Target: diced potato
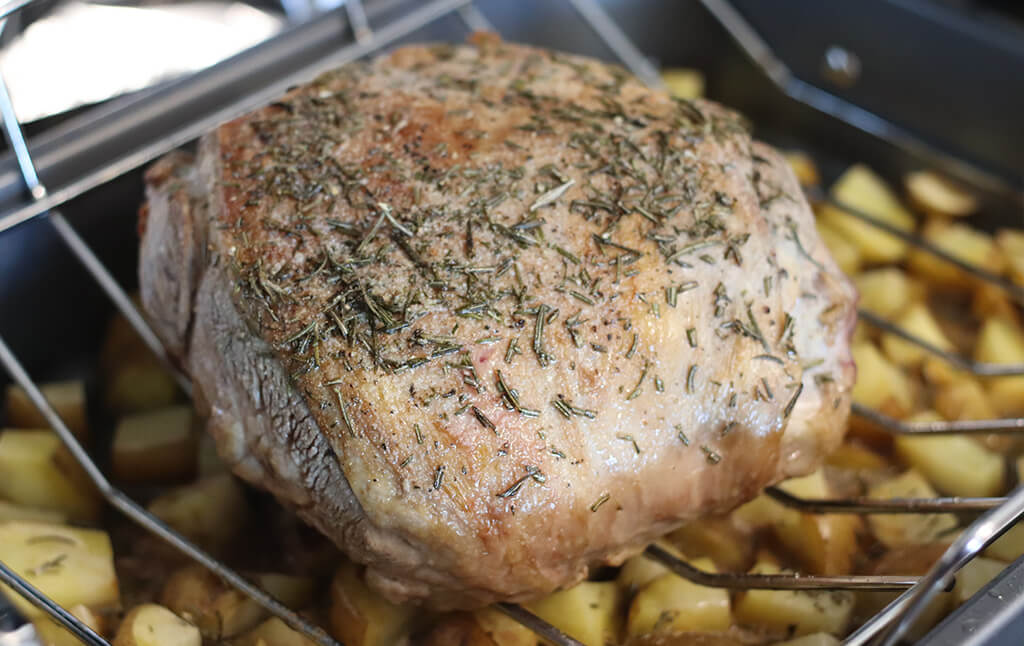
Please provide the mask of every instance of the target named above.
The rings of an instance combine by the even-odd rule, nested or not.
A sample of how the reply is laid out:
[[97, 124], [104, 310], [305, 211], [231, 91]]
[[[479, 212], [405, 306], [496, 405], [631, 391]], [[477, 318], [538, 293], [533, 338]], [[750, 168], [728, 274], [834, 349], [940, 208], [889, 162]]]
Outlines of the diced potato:
[[329, 624], [332, 635], [347, 646], [389, 646], [408, 634], [416, 617], [422, 612], [413, 606], [393, 604], [365, 584], [359, 566], [345, 562], [338, 570], [332, 582], [330, 592], [331, 603], [329, 615]]
[[262, 607], [240, 592], [231, 587], [200, 565], [191, 565], [177, 571], [166, 581], [160, 596], [160, 603], [198, 628], [204, 637], [211, 640], [219, 640], [239, 635], [253, 628], [265, 618], [267, 613]]
[[[921, 237], [943, 251], [963, 261], [996, 274], [1002, 273], [1006, 261], [991, 235], [962, 224], [952, 224], [937, 220], [931, 220], [921, 229]], [[916, 249], [908, 255], [908, 263], [913, 272], [925, 280], [943, 288], [956, 287], [970, 288], [977, 282], [962, 270], [954, 265], [924, 250]]]
[[934, 407], [944, 419], [951, 420], [990, 419], [997, 416], [994, 408], [991, 404], [988, 395], [979, 381], [972, 376], [962, 375], [954, 381], [946, 385], [934, 389], [933, 393]]
[[794, 639], [776, 643], [774, 646], [840, 646], [841, 642], [834, 636], [827, 633], [815, 633]]
[[82, 470], [63, 446], [59, 437], [49, 430], [8, 430], [0, 432], [0, 490], [0, 497], [20, 505], [60, 511], [75, 521], [93, 521], [98, 517], [102, 504], [100, 495]]
[[783, 517], [798, 512], [788, 509], [784, 506], [765, 494], [761, 494], [735, 509], [729, 517], [741, 528], [748, 531], [758, 530], [770, 527], [780, 522]]
[[[986, 320], [979, 335], [974, 354], [976, 360], [994, 363], [1024, 363], [1024, 330], [1009, 319], [992, 317]], [[992, 378], [987, 385], [987, 395], [996, 415], [1012, 417], [1024, 415], [1024, 375], [1019, 376]]]
[[538, 640], [537, 636], [522, 625], [494, 610], [486, 609], [472, 613], [456, 613], [447, 615], [431, 627], [427, 634], [416, 641], [417, 646], [448, 646], [452, 645], [465, 646], [537, 646]]
[[[85, 441], [88, 435], [85, 386], [81, 379], [43, 384], [39, 387], [46, 399], [72, 433], [80, 440]], [[27, 429], [49, 429], [49, 424], [28, 397], [25, 391], [19, 386], [11, 384], [6, 389], [6, 422], [13, 427]]]
[[619, 587], [613, 582], [598, 582], [584, 581], [569, 589], [557, 592], [543, 599], [528, 604], [527, 608], [546, 621], [588, 646], [600, 646], [617, 640], [621, 623], [620, 613], [621, 595]]
[[1024, 286], [1024, 230], [1003, 229], [996, 234], [996, 242], [1008, 262], [1007, 272], [1010, 279], [1018, 285]]
[[133, 609], [124, 619], [113, 642], [113, 646], [201, 646], [202, 642], [200, 631], [197, 627], [186, 621], [167, 608], [154, 604], [144, 604]]
[[667, 567], [641, 553], [633, 556], [625, 561], [619, 571], [616, 581], [624, 590], [627, 594], [631, 594], [657, 578], [671, 572]]
[[67, 522], [68, 518], [66, 513], [58, 510], [38, 508], [19, 505], [2, 500], [0, 500], [0, 523], [11, 521], [25, 521], [58, 524], [63, 524]]
[[[725, 589], [701, 587], [670, 572], [655, 579], [639, 590], [630, 606], [627, 623], [627, 635], [634, 636], [650, 633], [667, 633], [685, 631], [725, 631], [730, 627], [731, 621], [729, 593]], [[711, 572], [715, 571], [713, 563], [708, 559], [699, 559], [692, 564], [700, 569]]]
[[863, 262], [859, 248], [833, 226], [823, 219], [819, 218], [816, 222], [818, 233], [842, 272], [849, 276], [854, 276], [859, 272]]
[[130, 415], [121, 419], [116, 428], [112, 448], [112, 466], [114, 474], [118, 479], [133, 482], [160, 482], [190, 479], [195, 476], [197, 464], [197, 436], [193, 428], [193, 412], [191, 406], [175, 406], [149, 412]]
[[955, 603], [960, 604], [968, 600], [972, 597], [1006, 568], [1006, 563], [1001, 561], [979, 556], [968, 562], [957, 574], [953, 592]]
[[[853, 557], [858, 548], [857, 536], [862, 528], [862, 522], [859, 517], [847, 514], [805, 514], [797, 512], [781, 515], [774, 528], [775, 533], [790, 552], [809, 572], [817, 574], [844, 574], [850, 572]], [[836, 493], [826, 480], [823, 469], [809, 475], [785, 481], [778, 486], [783, 490], [802, 499], [826, 499], [836, 497]]]
[[1024, 523], [1018, 522], [986, 549], [985, 555], [1006, 562], [1012, 562], [1024, 555]]
[[970, 215], [976, 211], [978, 207], [977, 199], [971, 194], [944, 178], [930, 171], [915, 171], [907, 175], [904, 180], [907, 193], [912, 203], [918, 208], [930, 215], [941, 217], [961, 217]]
[[816, 164], [809, 154], [803, 151], [797, 150], [784, 152], [785, 158], [801, 185], [807, 187], [816, 185], [820, 183], [820, 175]]
[[[42, 643], [48, 646], [81, 646], [82, 641], [65, 628], [46, 616], [41, 616], [32, 620]], [[67, 609], [71, 614], [98, 634], [103, 635], [105, 624], [103, 616], [94, 612], [85, 605], [78, 604]]]
[[[868, 516], [868, 522], [876, 538], [890, 548], [912, 544], [930, 543], [940, 541], [957, 527], [957, 519], [951, 514], [879, 514]], [[935, 498], [937, 493], [920, 473], [912, 469], [898, 476], [875, 485], [868, 490], [868, 497], [878, 499], [896, 499]]]
[[986, 282], [978, 282], [971, 291], [971, 314], [976, 320], [983, 321], [993, 317], [1004, 319], [1019, 327], [1024, 324], [1019, 308], [1006, 290], [999, 286]]
[[926, 288], [917, 280], [896, 267], [886, 267], [866, 271], [854, 277], [854, 282], [860, 296], [859, 306], [887, 320], [893, 320], [906, 308], [912, 304], [923, 300], [926, 294]]
[[874, 345], [865, 343], [852, 346], [852, 354], [858, 370], [858, 377], [853, 389], [853, 400], [861, 404], [896, 418], [905, 418], [913, 409], [914, 395], [911, 384], [902, 370], [884, 357]]
[[191, 484], [174, 489], [153, 500], [148, 507], [149, 511], [180, 533], [210, 550], [217, 550], [228, 544], [244, 525], [248, 516], [248, 507], [241, 486], [227, 473], [206, 478]]
[[491, 640], [494, 646], [537, 646], [537, 635], [515, 620], [492, 608], [485, 608], [472, 612], [473, 616], [477, 624]]
[[[955, 347], [945, 336], [926, 304], [919, 302], [911, 305], [903, 312], [895, 322], [903, 330], [941, 350], [952, 351]], [[889, 359], [898, 365], [906, 367], [912, 367], [918, 365], [927, 357], [933, 355], [919, 346], [890, 333], [884, 333], [881, 342], [884, 350]]]
[[694, 99], [703, 97], [705, 89], [705, 78], [701, 70], [690, 68], [668, 68], [661, 71], [662, 80], [668, 92], [675, 97], [685, 99]]
[[[910, 212], [906, 210], [892, 191], [873, 171], [862, 165], [853, 165], [841, 176], [831, 189], [832, 196], [840, 203], [858, 210], [897, 229], [909, 232], [914, 229], [915, 221]], [[825, 205], [822, 210], [821, 218], [857, 246], [866, 263], [883, 263], [899, 261], [906, 253], [907, 246], [904, 241], [870, 224], [863, 221], [835, 206]]]
[[283, 621], [276, 617], [271, 617], [250, 631], [232, 641], [233, 646], [316, 646], [315, 642], [306, 637], [301, 633], [290, 628]]
[[855, 443], [845, 442], [826, 458], [826, 464], [843, 469], [857, 471], [868, 471], [885, 469], [888, 464], [886, 460], [876, 452]]
[[[854, 605], [854, 595], [845, 591], [803, 591], [751, 590], [738, 595], [733, 607], [734, 615], [741, 625], [765, 626], [783, 633], [800, 636], [821, 632], [837, 635], [844, 632], [850, 620]], [[772, 574], [780, 571], [778, 567], [770, 563], [759, 563], [752, 571], [758, 573]]]
[[[81, 603], [94, 611], [116, 608], [119, 603], [119, 593], [110, 540], [106, 532], [44, 523], [12, 521], [0, 525], [0, 560], [61, 606], [71, 607]], [[28, 618], [39, 617], [43, 612], [0, 584], [0, 591], [4, 592]]]
[[108, 409], [117, 414], [131, 413], [169, 406], [179, 399], [180, 393], [173, 376], [167, 372], [123, 316], [118, 313], [110, 322], [101, 355], [101, 366], [104, 376], [104, 398]]
[[[1003, 491], [1005, 479], [1005, 464], [1001, 456], [985, 448], [967, 436], [960, 435], [904, 436], [895, 437], [894, 446], [897, 453], [906, 465], [921, 473], [942, 493], [957, 496], [977, 497], [994, 496]], [[932, 411], [913, 416], [912, 421], [940, 421], [942, 417]]]
[[739, 531], [728, 518], [707, 518], [688, 523], [669, 535], [668, 540], [689, 558], [708, 557], [719, 567], [727, 571], [745, 571], [752, 563], [753, 555], [751, 538]]

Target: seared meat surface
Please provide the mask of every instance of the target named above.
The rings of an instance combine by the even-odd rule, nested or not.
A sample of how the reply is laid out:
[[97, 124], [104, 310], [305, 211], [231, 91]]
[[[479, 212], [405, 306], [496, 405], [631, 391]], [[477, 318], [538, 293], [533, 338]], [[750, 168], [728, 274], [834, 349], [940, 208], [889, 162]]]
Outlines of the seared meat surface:
[[140, 269], [143, 303], [164, 340], [190, 374], [220, 451], [239, 476], [272, 492], [368, 568], [369, 581], [390, 596], [447, 608], [529, 599], [579, 581], [595, 563], [617, 563], [684, 521], [729, 510], [776, 481], [813, 470], [842, 437], [854, 373], [847, 347], [855, 296], [815, 233], [812, 215], [787, 164], [772, 149], [753, 141], [738, 115], [710, 102], [674, 100], [606, 63], [484, 39], [471, 46], [410, 46], [378, 60], [343, 67], [204, 137], [195, 160], [179, 152], [160, 161], [149, 171]]

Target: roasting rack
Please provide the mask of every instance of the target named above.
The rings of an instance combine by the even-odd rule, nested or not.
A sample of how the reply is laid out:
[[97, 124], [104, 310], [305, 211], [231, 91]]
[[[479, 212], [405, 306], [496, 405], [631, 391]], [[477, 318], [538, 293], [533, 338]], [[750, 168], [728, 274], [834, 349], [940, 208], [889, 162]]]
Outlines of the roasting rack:
[[[29, 199], [0, 215], [0, 233], [42, 215], [156, 355], [175, 376], [185, 393], [192, 391], [188, 379], [173, 366], [153, 331], [94, 251], [56, 209], [68, 201], [194, 139], [218, 124], [271, 100], [293, 84], [309, 79], [319, 72], [378, 51], [443, 18], [456, 15], [469, 31], [495, 29], [472, 0], [430, 0], [373, 29], [360, 0], [348, 0], [342, 8], [306, 27], [321, 36], [336, 26], [322, 24], [326, 20], [344, 20], [352, 41], [253, 92], [223, 103], [215, 110], [197, 114], [183, 126], [132, 148], [129, 153], [104, 160], [49, 193], [39, 178], [34, 160], [15, 114], [6, 85], [0, 76], [0, 117]], [[768, 574], [711, 573], [696, 568], [656, 545], [649, 546], [645, 553], [684, 578], [700, 585], [730, 589], [847, 589], [904, 590], [903, 594], [847, 638], [848, 645], [896, 644], [932, 596], [948, 585], [958, 570], [1024, 516], [1024, 486], [1004, 497], [873, 500], [863, 498], [816, 500], [799, 498], [773, 487], [767, 493], [783, 505], [808, 513], [883, 514], [899, 513], [982, 512], [959, 536], [926, 576], [815, 576], [796, 573]], [[63, 422], [1, 337], [0, 364], [26, 393], [112, 507], [201, 564], [291, 626], [323, 646], [338, 645], [321, 627], [314, 625], [175, 532], [110, 483]], [[796, 79], [727, 0], [700, 0], [774, 83], [789, 96], [884, 139], [937, 159], [942, 155], [884, 120]], [[660, 85], [658, 71], [596, 0], [565, 0], [606, 47], [636, 75], [652, 85]], [[936, 422], [905, 422], [856, 404], [852, 412], [895, 434], [1004, 433], [1024, 432], [1024, 418]], [[0, 561], [0, 580], [88, 645], [108, 645], [103, 638]], [[852, 215], [1007, 291], [1016, 300], [1024, 304], [1024, 289], [945, 253], [914, 235], [899, 231], [854, 208], [822, 195], [812, 195]], [[982, 376], [1024, 375], [1024, 364], [984, 364], [942, 350], [865, 310], [860, 319], [911, 342], [960, 369]], [[572, 646], [580, 643], [518, 605], [501, 603], [496, 607], [553, 644]], [[946, 158], [937, 166], [959, 168], [963, 175], [991, 185], [994, 179], [958, 160]], [[33, 1], [11, 0], [0, 7], [0, 21]], [[100, 131], [92, 142], [97, 150], [114, 135]]]

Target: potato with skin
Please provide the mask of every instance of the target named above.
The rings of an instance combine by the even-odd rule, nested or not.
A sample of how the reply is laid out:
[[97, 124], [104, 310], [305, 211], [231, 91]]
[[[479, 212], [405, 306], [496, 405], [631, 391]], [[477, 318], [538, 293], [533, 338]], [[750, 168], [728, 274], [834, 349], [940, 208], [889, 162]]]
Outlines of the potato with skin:
[[228, 586], [215, 575], [199, 565], [192, 565], [175, 572], [166, 582], [160, 596], [160, 603], [198, 628], [206, 639], [219, 640], [233, 637], [253, 628], [266, 617], [266, 611], [242, 593]]
[[538, 638], [533, 632], [506, 616], [492, 609], [483, 609], [471, 613], [463, 612], [450, 614], [444, 617], [416, 642], [420, 646], [448, 646], [456, 644], [460, 646], [537, 646]]
[[[997, 275], [1003, 272], [1005, 260], [991, 235], [959, 223], [952, 224], [937, 220], [933, 220], [926, 223], [920, 232], [922, 237], [936, 247], [950, 255], [969, 264]], [[915, 249], [908, 254], [908, 262], [910, 269], [918, 276], [941, 289], [959, 288], [970, 289], [976, 284], [977, 280], [955, 265], [922, 249]]]
[[904, 185], [911, 203], [917, 208], [934, 217], [948, 218], [953, 217], [963, 217], [973, 214], [978, 209], [978, 202], [975, 197], [955, 184], [931, 171], [924, 170], [909, 173], [904, 179]]
[[19, 505], [54, 510], [65, 514], [74, 521], [90, 522], [97, 519], [102, 508], [102, 501], [98, 492], [55, 434], [48, 430], [7, 430], [0, 432], [0, 497]]
[[543, 619], [588, 646], [603, 646], [607, 643], [616, 641], [620, 632], [622, 595], [619, 586], [614, 582], [600, 582], [584, 581], [571, 588], [554, 593], [540, 600], [529, 603], [526, 607]]
[[[914, 229], [915, 221], [912, 215], [903, 205], [885, 182], [866, 166], [858, 164], [847, 169], [831, 188], [832, 197], [838, 202], [903, 231], [909, 232]], [[833, 205], [823, 205], [821, 213], [821, 219], [857, 246], [864, 260], [869, 263], [880, 263], [895, 262], [903, 258], [907, 251], [907, 243], [895, 236], [860, 219]]]
[[124, 619], [111, 646], [202, 646], [202, 637], [198, 628], [180, 617], [167, 608], [154, 604], [144, 604], [133, 609]]
[[414, 606], [393, 604], [367, 585], [362, 576], [362, 568], [346, 561], [337, 571], [330, 587], [329, 627], [332, 635], [347, 646], [389, 646], [410, 633], [414, 622], [423, 615], [422, 611]]
[[170, 482], [190, 479], [195, 476], [197, 467], [197, 447], [198, 437], [194, 430], [194, 414], [191, 406], [175, 406], [123, 417], [118, 423], [113, 440], [111, 462], [114, 475], [118, 480], [133, 482]]
[[[32, 621], [44, 646], [81, 646], [81, 640], [65, 628], [46, 616], [39, 616]], [[105, 631], [105, 616], [92, 611], [89, 607], [82, 604], [77, 604], [66, 609], [71, 614], [95, 632], [102, 636]]]
[[[81, 441], [88, 441], [88, 426], [86, 406], [86, 396], [84, 382], [80, 380], [71, 380], [43, 384], [39, 387], [48, 402], [72, 433]], [[26, 429], [48, 429], [50, 425], [29, 398], [27, 394], [20, 386], [12, 384], [7, 386], [6, 397], [6, 423], [12, 427]]]

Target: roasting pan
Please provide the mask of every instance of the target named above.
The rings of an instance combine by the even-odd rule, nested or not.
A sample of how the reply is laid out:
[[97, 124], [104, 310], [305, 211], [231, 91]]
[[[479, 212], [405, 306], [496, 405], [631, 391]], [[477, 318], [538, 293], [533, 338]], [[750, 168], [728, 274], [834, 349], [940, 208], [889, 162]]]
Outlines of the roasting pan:
[[[142, 199], [141, 167], [163, 152], [190, 142], [220, 121], [262, 103], [319, 70], [405, 42], [464, 39], [472, 28], [495, 28], [504, 38], [616, 60], [655, 83], [657, 65], [698, 67], [707, 75], [709, 97], [743, 111], [754, 123], [757, 136], [779, 146], [810, 151], [829, 181], [853, 161], [863, 161], [893, 179], [909, 169], [935, 168], [970, 185], [983, 199], [985, 216], [971, 223], [984, 229], [1024, 224], [1024, 26], [979, 10], [967, 13], [936, 0], [865, 0], [858, 2], [723, 0], [423, 0], [367, 0], [363, 26], [361, 4], [354, 3], [294, 27], [255, 48], [196, 75], [109, 102], [65, 120], [28, 125], [28, 150], [19, 150], [19, 130], [6, 118], [10, 148], [0, 159], [0, 360], [0, 384], [84, 376], [91, 391], [102, 332], [118, 301], [136, 285], [137, 241], [134, 216]], [[1024, 558], [938, 626], [921, 644], [1020, 644], [1024, 633]], [[943, 587], [951, 573], [1018, 518], [1024, 506], [1020, 490], [1007, 500], [915, 501], [915, 510], [956, 507], [974, 513], [990, 510], [970, 542], [925, 581]], [[857, 577], [782, 577], [769, 581], [740, 576], [710, 576], [652, 551], [685, 577], [722, 586], [905, 587], [913, 581], [856, 581]], [[848, 639], [853, 645], [893, 636], [894, 618], [908, 614], [929, 588], [920, 583]], [[1024, 431], [1024, 419], [941, 424], [920, 429], [859, 410], [894, 431]], [[112, 505], [186, 551], [192, 548], [144, 517], [120, 491], [107, 490]], [[576, 643], [520, 608], [506, 605], [503, 610], [559, 644]], [[865, 511], [864, 501], [833, 503], [785, 499], [781, 501], [808, 511]], [[87, 643], [105, 644], [68, 615], [57, 616]], [[262, 596], [260, 600], [293, 625], [312, 627]], [[101, 433], [93, 450], [102, 474], [105, 437]], [[242, 581], [219, 563], [205, 561], [230, 581]], [[91, 427], [110, 430], [111, 420], [96, 418]], [[0, 581], [17, 582], [0, 563]], [[26, 2], [17, 0], [0, 7], [3, 14]], [[0, 86], [0, 113], [10, 103]], [[323, 632], [314, 635], [323, 644], [333, 643]], [[882, 501], [870, 509], [886, 511]]]

